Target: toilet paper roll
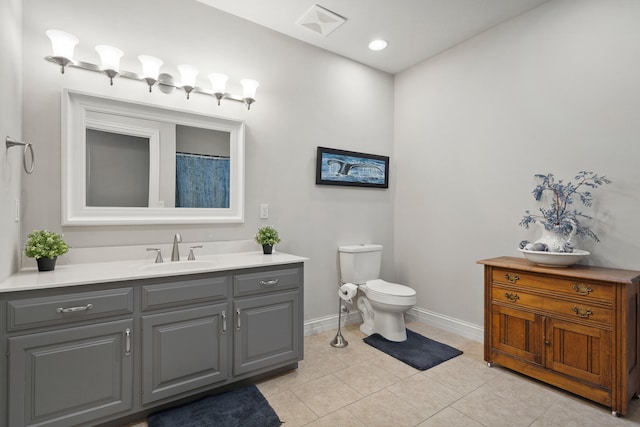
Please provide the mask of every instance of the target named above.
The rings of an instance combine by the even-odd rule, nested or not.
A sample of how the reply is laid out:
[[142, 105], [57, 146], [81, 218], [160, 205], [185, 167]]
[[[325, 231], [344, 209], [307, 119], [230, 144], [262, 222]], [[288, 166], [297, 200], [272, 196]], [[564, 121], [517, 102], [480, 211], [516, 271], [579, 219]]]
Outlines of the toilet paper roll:
[[352, 298], [357, 295], [358, 287], [357, 285], [350, 283], [345, 283], [339, 287], [338, 293], [341, 299], [351, 304], [353, 303]]

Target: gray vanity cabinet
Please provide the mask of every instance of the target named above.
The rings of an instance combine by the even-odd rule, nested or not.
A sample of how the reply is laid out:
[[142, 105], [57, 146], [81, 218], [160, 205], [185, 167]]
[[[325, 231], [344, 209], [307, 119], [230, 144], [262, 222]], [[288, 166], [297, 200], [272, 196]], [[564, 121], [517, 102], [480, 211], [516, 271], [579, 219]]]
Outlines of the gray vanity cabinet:
[[[227, 313], [229, 312], [227, 300], [230, 277], [223, 275], [208, 275], [203, 278], [188, 278], [167, 283], [142, 286], [142, 311], [151, 311], [158, 308], [164, 309], [159, 313], [142, 316], [142, 401], [145, 405], [177, 394], [212, 385], [228, 378], [228, 362]], [[194, 304], [210, 303], [203, 306], [194, 307]]]
[[132, 314], [133, 291], [130, 287], [116, 290], [108, 290], [12, 300], [7, 303], [7, 330], [12, 331], [7, 339], [8, 417], [8, 426], [63, 426], [87, 424], [92, 420], [133, 409], [133, 376], [132, 337], [134, 322], [132, 318], [88, 324], [87, 320], [120, 314]]
[[293, 263], [184, 275], [138, 279], [118, 282], [25, 291], [0, 293], [0, 354], [8, 354], [0, 360], [0, 390], [0, 427], [96, 425], [125, 425], [176, 401], [196, 399], [216, 389], [236, 382], [257, 380], [273, 373], [295, 368], [303, 356], [303, 263]]

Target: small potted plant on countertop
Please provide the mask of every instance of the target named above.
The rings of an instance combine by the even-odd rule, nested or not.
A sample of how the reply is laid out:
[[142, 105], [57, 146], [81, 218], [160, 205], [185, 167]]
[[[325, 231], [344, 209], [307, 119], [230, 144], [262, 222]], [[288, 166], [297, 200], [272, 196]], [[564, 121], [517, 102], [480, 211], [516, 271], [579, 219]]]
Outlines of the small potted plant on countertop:
[[261, 245], [262, 245], [264, 254], [272, 254], [273, 246], [281, 241], [280, 240], [277, 230], [271, 226], [265, 226], [259, 228], [255, 236], [255, 241]]
[[62, 235], [57, 233], [45, 230], [33, 230], [28, 236], [27, 242], [25, 248], [25, 254], [29, 257], [35, 258], [38, 264], [38, 271], [49, 271], [54, 270], [57, 257], [66, 253], [69, 251], [69, 247], [63, 239]]

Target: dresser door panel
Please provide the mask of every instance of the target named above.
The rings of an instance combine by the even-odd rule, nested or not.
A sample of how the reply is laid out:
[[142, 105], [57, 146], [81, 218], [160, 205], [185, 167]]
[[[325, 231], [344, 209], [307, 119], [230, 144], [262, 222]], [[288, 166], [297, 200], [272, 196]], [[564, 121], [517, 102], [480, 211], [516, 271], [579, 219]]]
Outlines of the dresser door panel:
[[593, 327], [554, 319], [546, 319], [546, 363], [547, 367], [553, 370], [590, 383], [610, 389], [612, 385], [611, 359], [612, 339], [611, 332]]
[[493, 325], [492, 340], [492, 347], [497, 350], [507, 353], [514, 356], [537, 364], [541, 364], [542, 344], [542, 318], [537, 314], [501, 306], [494, 305], [492, 311], [492, 321]]

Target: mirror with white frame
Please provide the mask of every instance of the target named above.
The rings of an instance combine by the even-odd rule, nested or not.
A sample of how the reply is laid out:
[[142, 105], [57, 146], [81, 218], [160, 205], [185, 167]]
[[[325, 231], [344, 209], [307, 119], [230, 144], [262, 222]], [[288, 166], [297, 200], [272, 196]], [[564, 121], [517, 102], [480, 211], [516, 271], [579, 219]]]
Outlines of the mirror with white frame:
[[64, 89], [63, 94], [62, 141], [62, 225], [171, 224], [244, 222], [244, 122], [98, 96]]

